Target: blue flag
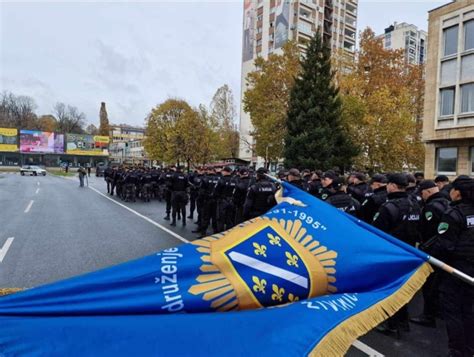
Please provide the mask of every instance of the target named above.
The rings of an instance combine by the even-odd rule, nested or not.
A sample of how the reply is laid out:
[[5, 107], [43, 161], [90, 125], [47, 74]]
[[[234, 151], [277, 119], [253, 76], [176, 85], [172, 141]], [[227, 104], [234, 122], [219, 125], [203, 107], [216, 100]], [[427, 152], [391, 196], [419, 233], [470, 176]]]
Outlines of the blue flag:
[[344, 354], [356, 338], [370, 330], [405, 305], [422, 285], [431, 271], [427, 255], [295, 188], [284, 183], [284, 196], [294, 199], [280, 203], [264, 215], [225, 232], [160, 252], [144, 258], [92, 273], [0, 298], [0, 356], [30, 355], [65, 356], [112, 355], [159, 355], [163, 356], [212, 355], [240, 356], [245, 355], [273, 356], [308, 355], [328, 356]]

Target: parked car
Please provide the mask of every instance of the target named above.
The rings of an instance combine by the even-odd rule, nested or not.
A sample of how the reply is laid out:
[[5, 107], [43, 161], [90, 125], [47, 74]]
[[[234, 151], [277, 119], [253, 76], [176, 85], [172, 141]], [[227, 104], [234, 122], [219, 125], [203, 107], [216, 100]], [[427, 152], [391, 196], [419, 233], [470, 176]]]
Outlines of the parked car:
[[46, 170], [43, 169], [38, 166], [27, 165], [20, 167], [20, 173], [23, 177], [26, 173], [27, 174], [35, 176], [39, 175], [46, 176]]

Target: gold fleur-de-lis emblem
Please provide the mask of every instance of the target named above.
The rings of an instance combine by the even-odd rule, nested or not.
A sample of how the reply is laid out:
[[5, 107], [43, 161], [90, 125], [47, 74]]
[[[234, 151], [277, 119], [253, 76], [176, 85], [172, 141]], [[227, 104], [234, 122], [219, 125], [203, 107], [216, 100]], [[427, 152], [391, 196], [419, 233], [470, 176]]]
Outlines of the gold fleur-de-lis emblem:
[[283, 296], [285, 292], [284, 288], [280, 288], [275, 284], [273, 284], [272, 287], [273, 292], [274, 292], [271, 297], [272, 299], [272, 300], [276, 301], [277, 300], [281, 302], [283, 301]]
[[295, 296], [291, 293], [289, 293], [288, 298], [289, 302], [294, 302], [299, 301], [299, 297], [297, 296]]
[[287, 265], [292, 266], [298, 267], [298, 261], [299, 259], [297, 255], [293, 255], [289, 252], [285, 252], [286, 257], [288, 258], [287, 261]]
[[260, 245], [257, 243], [253, 243], [253, 245], [255, 248], [254, 252], [257, 256], [260, 255], [266, 257], [267, 257], [266, 252], [267, 248], [264, 244]]
[[269, 243], [272, 245], [276, 245], [280, 247], [281, 247], [281, 243], [280, 242], [281, 238], [277, 235], [275, 236], [272, 234], [268, 233], [267, 236], [269, 239]]
[[265, 294], [265, 288], [267, 284], [266, 280], [264, 279], [260, 279], [256, 276], [252, 276], [252, 281], [256, 284], [253, 286], [253, 290], [256, 292], [260, 292], [264, 294]]

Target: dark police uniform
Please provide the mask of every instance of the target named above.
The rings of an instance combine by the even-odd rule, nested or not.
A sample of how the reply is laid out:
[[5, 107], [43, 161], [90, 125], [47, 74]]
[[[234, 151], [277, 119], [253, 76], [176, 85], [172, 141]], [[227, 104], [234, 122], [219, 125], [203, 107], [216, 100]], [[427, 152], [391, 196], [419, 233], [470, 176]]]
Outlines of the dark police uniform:
[[214, 195], [214, 189], [218, 183], [219, 177], [214, 174], [210, 174], [203, 177], [200, 187], [200, 196], [203, 207], [202, 208], [202, 215], [198, 229], [202, 236], [206, 236], [207, 228], [211, 225], [215, 234], [217, 233], [216, 208], [216, 199]]
[[[438, 233], [432, 246], [428, 248], [428, 253], [470, 276], [474, 276], [474, 203], [462, 200], [451, 203], [451, 208], [444, 214], [438, 227]], [[474, 356], [474, 287], [442, 271], [440, 275], [440, 302], [447, 330], [449, 342], [450, 356]]]
[[274, 183], [271, 182], [264, 177], [258, 177], [256, 183], [250, 186], [247, 195], [246, 200], [244, 204], [244, 219], [249, 219], [260, 216], [265, 213], [275, 205], [276, 203], [274, 196], [277, 189]]
[[[188, 217], [188, 218], [193, 219], [194, 215], [194, 211], [196, 210], [199, 187], [202, 178], [202, 174], [194, 173], [190, 175], [189, 174], [190, 192], [190, 213]], [[199, 207], [198, 210], [199, 212]]]
[[218, 233], [231, 228], [235, 225], [235, 208], [233, 200], [233, 197], [236, 186], [236, 180], [230, 175], [223, 175], [219, 180], [214, 189], [214, 195], [216, 199], [216, 215], [217, 227]]
[[360, 208], [360, 203], [354, 198], [348, 194], [342, 191], [337, 191], [330, 195], [326, 200], [327, 203], [342, 211], [357, 217], [359, 216]]
[[171, 201], [172, 197], [172, 192], [171, 188], [172, 184], [172, 180], [174, 173], [171, 171], [166, 171], [162, 176], [162, 180], [164, 184], [164, 195], [166, 203], [166, 213], [165, 220], [169, 220], [170, 218], [171, 209], [172, 203]]
[[379, 210], [381, 205], [387, 201], [387, 191], [385, 185], [384, 187], [380, 187], [371, 192], [366, 193], [361, 205], [360, 216], [362, 220], [369, 224], [372, 224], [375, 216]]
[[235, 189], [233, 197], [236, 215], [235, 213], [235, 223], [238, 224], [242, 223], [244, 220], [243, 210], [246, 197], [249, 187], [254, 183], [254, 179], [249, 176], [243, 176], [237, 180]]
[[369, 187], [367, 183], [363, 182], [361, 182], [357, 184], [352, 184], [347, 187], [347, 193], [349, 194], [359, 202], [359, 203], [364, 201], [366, 193], [369, 191]]
[[171, 225], [176, 225], [176, 215], [181, 215], [183, 227], [186, 225], [186, 206], [188, 197], [186, 192], [189, 182], [187, 177], [182, 171], [176, 171], [171, 178], [171, 183], [170, 188], [171, 192], [172, 212], [172, 220]]

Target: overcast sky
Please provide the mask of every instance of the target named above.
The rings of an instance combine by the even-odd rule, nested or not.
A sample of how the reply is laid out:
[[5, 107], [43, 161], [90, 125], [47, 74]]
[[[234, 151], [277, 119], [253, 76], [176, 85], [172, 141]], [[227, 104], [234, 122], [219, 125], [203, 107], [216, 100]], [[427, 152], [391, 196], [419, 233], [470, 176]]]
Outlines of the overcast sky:
[[[76, 106], [85, 113], [89, 123], [98, 124], [98, 115], [101, 101], [106, 101], [110, 122], [141, 125], [152, 107], [170, 97], [178, 97], [188, 100], [192, 105], [209, 104], [216, 89], [227, 82], [234, 93], [237, 105], [240, 100], [240, 86], [243, 1], [132, 1], [79, 1], [56, 1], [6, 2], [0, 0], [0, 90], [33, 97], [38, 105], [38, 114], [51, 113], [54, 104], [59, 101]], [[427, 11], [449, 1], [377, 1], [359, 0], [358, 30], [370, 26], [378, 33], [395, 21], [412, 23], [427, 30]]]

